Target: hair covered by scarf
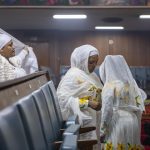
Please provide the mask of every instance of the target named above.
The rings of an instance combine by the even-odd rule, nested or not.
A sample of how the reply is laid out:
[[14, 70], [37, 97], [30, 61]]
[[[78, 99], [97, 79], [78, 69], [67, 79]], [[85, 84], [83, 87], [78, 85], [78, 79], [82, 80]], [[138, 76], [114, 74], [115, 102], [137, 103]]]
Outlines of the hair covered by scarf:
[[72, 51], [71, 60], [71, 67], [75, 67], [81, 70], [87, 72], [85, 73], [89, 73], [88, 66], [88, 62], [89, 56], [96, 55], [96, 54], [99, 55], [99, 52], [94, 46], [90, 45], [86, 44], [88, 45], [83, 45], [74, 49], [73, 53]]
[[11, 37], [5, 34], [0, 34], [0, 49], [2, 49], [7, 43], [11, 41]]

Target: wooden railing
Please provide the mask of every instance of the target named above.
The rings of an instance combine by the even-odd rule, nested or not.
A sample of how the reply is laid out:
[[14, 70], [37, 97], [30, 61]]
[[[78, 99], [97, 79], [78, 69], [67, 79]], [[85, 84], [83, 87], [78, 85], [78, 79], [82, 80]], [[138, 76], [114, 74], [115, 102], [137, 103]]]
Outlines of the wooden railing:
[[31, 93], [35, 90], [36, 90], [43, 85], [48, 81], [49, 81], [49, 77], [46, 71], [41, 71], [34, 73], [23, 77], [12, 80], [11, 80], [4, 82], [0, 82], [0, 110], [14, 103], [21, 98]]

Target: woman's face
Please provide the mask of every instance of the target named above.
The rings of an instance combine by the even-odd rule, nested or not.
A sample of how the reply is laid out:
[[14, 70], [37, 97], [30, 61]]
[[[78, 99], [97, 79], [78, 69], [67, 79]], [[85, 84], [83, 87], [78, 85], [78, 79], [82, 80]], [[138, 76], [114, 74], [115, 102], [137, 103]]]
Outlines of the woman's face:
[[13, 42], [11, 41], [9, 42], [0, 50], [0, 54], [6, 58], [8, 59], [9, 58], [14, 56], [15, 54], [15, 52], [13, 46]]
[[90, 56], [88, 60], [88, 69], [91, 74], [94, 70], [97, 64], [98, 61], [98, 57], [99, 59], [98, 55], [92, 55], [94, 56]]

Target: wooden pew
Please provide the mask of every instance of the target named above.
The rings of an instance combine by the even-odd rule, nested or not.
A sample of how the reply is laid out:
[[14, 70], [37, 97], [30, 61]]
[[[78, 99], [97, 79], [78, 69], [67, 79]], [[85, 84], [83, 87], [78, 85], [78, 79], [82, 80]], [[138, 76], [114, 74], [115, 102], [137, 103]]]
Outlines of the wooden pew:
[[4, 82], [0, 82], [0, 110], [1, 110], [6, 107], [12, 104], [17, 101], [21, 98], [29, 94], [38, 89], [43, 85], [50, 79], [47, 72], [45, 71], [40, 71], [35, 73], [34, 73], [23, 77], [12, 80], [9, 80]]

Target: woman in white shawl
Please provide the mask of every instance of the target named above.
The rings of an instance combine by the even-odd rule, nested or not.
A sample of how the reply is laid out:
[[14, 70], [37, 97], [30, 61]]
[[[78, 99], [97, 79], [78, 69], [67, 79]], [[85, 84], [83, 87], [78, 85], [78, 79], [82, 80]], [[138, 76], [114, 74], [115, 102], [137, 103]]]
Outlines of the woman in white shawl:
[[109, 149], [108, 148], [116, 150], [119, 149], [125, 150], [132, 149], [141, 150], [142, 148], [140, 141], [141, 116], [142, 112], [145, 108], [144, 107], [144, 100], [146, 99], [146, 95], [144, 91], [140, 89], [137, 85], [125, 60], [122, 55], [113, 55], [115, 56], [107, 55], [103, 63], [101, 65], [99, 71], [101, 79], [104, 83], [104, 87], [102, 91], [102, 95], [101, 124], [100, 132], [101, 138], [105, 143], [106, 141], [105, 148], [105, 149]]
[[[25, 70], [26, 74], [30, 74], [35, 72], [38, 71], [38, 64], [37, 59], [34, 53], [33, 48], [26, 45], [8, 33], [0, 28], [0, 33], [9, 36], [9, 38], [11, 38], [13, 44], [14, 52], [15, 50], [15, 55], [11, 60], [16, 67], [21, 66], [21, 68]], [[28, 54], [24, 54], [27, 53], [23, 50], [27, 50], [28, 52]]]
[[0, 82], [2, 82], [8, 80], [13, 79], [26, 75], [25, 69], [21, 68], [22, 61], [26, 56], [27, 54], [28, 56], [28, 49], [25, 48], [20, 54], [20, 57], [18, 59], [14, 57], [15, 53], [13, 46], [13, 43], [11, 37], [5, 34], [0, 34]]
[[13, 79], [24, 76], [28, 74], [34, 73], [34, 72], [38, 71], [38, 66], [37, 59], [31, 47], [28, 46], [18, 40], [17, 39], [6, 32], [4, 30], [0, 29], [0, 82], [8, 80]]
[[84, 126], [92, 125], [96, 126], [96, 124], [99, 125], [98, 121], [99, 117], [96, 117], [96, 111], [94, 110], [100, 110], [101, 105], [100, 102], [100, 94], [102, 87], [102, 85], [97, 75], [93, 72], [97, 64], [98, 60], [99, 54], [98, 50], [94, 47], [90, 45], [82, 45], [74, 50], [71, 56], [71, 67], [62, 79], [59, 84], [57, 91], [59, 102], [63, 118], [65, 121], [70, 115], [74, 114], [78, 114], [80, 124]]

